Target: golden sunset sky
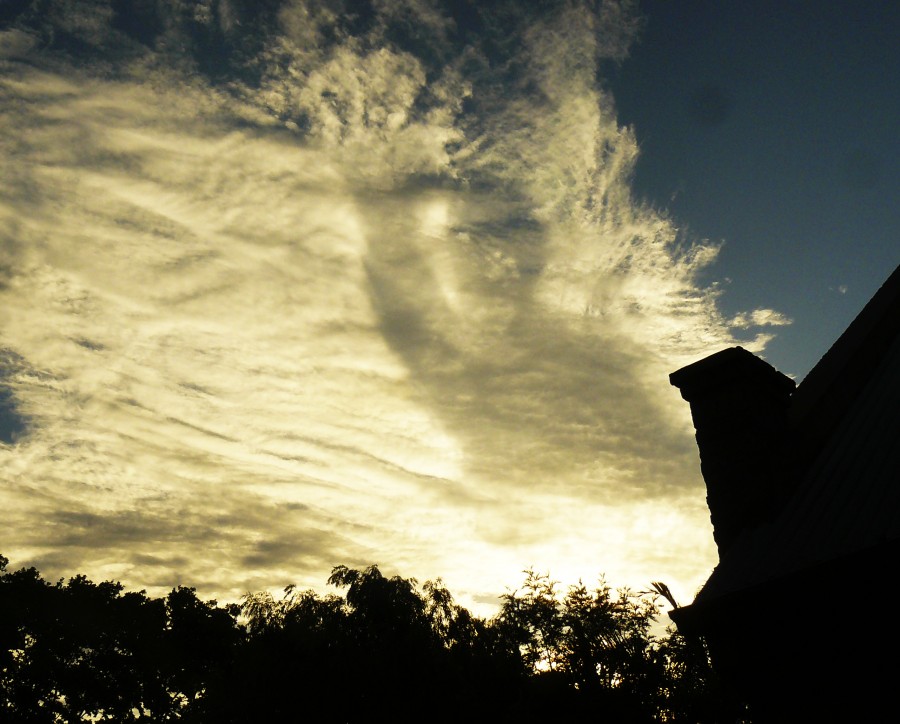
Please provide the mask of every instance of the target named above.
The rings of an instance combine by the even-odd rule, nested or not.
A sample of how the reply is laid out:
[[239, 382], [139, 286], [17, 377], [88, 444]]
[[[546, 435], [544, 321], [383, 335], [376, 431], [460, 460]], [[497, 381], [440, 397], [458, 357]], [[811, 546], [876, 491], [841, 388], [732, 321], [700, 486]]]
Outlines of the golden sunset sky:
[[321, 591], [332, 566], [380, 564], [383, 570], [423, 580], [440, 576], [462, 603], [486, 613], [530, 565], [568, 583], [605, 573], [610, 583], [644, 590], [652, 579], [667, 581], [679, 599], [689, 600], [716, 560], [688, 408], [668, 382], [670, 371], [737, 342], [758, 353], [789, 318], [764, 303], [726, 315], [714, 271], [719, 248], [632, 193], [633, 168], [640, 153], [634, 129], [623, 125], [602, 74], [621, 65], [642, 25], [630, 3], [306, 2], [96, 2], [8, 10], [0, 36], [0, 511], [0, 550], [15, 567], [36, 565], [49, 580], [81, 573], [159, 594], [180, 583], [222, 600], [291, 583]]

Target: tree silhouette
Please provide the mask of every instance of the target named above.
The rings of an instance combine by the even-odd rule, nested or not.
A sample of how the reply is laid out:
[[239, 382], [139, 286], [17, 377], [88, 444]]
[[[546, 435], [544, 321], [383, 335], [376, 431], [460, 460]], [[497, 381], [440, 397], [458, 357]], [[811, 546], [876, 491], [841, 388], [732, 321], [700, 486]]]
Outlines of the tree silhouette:
[[362, 570], [336, 566], [328, 580], [341, 594], [322, 595], [288, 586], [278, 599], [267, 592], [247, 593], [239, 606], [199, 600], [193, 588], [177, 587], [164, 598], [153, 598], [111, 582], [93, 583], [82, 575], [50, 584], [33, 568], [7, 571], [8, 560], [0, 556], [0, 722], [127, 721], [241, 722], [263, 720], [297, 721], [301, 711], [315, 711], [317, 721], [361, 722], [374, 720], [455, 722], [474, 715], [499, 721], [541, 721], [591, 715], [619, 722], [734, 722], [742, 711], [718, 687], [703, 644], [670, 632], [657, 640], [649, 632], [658, 610], [655, 596], [610, 589], [603, 580], [592, 590], [579, 583], [564, 594], [550, 577], [527, 571], [522, 587], [503, 596], [499, 615], [485, 621], [458, 605], [439, 579], [419, 586], [415, 579], [384, 576], [376, 565]]
[[143, 592], [123, 592], [122, 584], [107, 582], [95, 584], [82, 575], [65, 582], [45, 582], [35, 568], [6, 572], [7, 559], [0, 557], [0, 712], [0, 720], [22, 722], [168, 720], [184, 714], [213, 681], [215, 672], [244, 634], [235, 621], [236, 609], [218, 608], [215, 602], [199, 602], [193, 589], [176, 588], [166, 599], [152, 599]]

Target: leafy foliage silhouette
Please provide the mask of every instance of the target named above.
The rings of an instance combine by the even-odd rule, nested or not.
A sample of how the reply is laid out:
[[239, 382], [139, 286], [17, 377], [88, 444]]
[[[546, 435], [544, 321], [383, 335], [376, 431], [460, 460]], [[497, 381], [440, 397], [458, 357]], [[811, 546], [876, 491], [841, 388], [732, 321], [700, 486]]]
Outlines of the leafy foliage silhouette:
[[502, 721], [534, 721], [590, 714], [619, 722], [734, 722], [742, 711], [718, 686], [701, 641], [689, 642], [673, 631], [658, 639], [649, 632], [659, 609], [654, 595], [612, 590], [603, 580], [592, 591], [580, 583], [563, 594], [549, 576], [526, 571], [522, 588], [504, 594], [499, 614], [488, 621], [457, 604], [439, 579], [419, 586], [416, 580], [383, 575], [376, 565], [360, 570], [337, 565], [327, 582], [343, 593], [322, 595], [288, 586], [279, 599], [266, 592], [245, 594], [239, 605], [200, 600], [193, 588], [177, 587], [162, 599], [123, 590], [121, 583], [94, 583], [81, 575], [51, 584], [33, 568], [7, 571], [8, 560], [0, 555], [0, 721], [30, 722], [121, 721], [197, 722], [298, 721], [312, 711], [318, 721], [360, 722], [374, 720], [451, 722], [474, 716]]

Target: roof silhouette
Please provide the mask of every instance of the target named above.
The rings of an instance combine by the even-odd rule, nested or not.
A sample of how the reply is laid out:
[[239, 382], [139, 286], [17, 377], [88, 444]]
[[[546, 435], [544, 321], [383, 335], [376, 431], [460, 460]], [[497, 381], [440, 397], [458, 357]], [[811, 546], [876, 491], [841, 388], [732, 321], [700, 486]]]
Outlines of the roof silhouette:
[[775, 519], [744, 532], [722, 560], [696, 598], [697, 603], [896, 539], [900, 537], [900, 431], [897, 424], [900, 400], [900, 266], [792, 394], [788, 411], [793, 458], [785, 462], [800, 479], [796, 490]]

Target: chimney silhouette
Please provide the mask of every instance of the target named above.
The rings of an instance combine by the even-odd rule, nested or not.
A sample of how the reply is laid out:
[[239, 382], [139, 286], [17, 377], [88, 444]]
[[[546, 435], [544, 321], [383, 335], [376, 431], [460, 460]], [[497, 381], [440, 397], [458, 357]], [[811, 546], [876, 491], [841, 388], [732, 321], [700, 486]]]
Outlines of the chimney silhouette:
[[720, 559], [744, 528], [757, 526], [784, 498], [788, 424], [787, 411], [796, 383], [766, 362], [741, 347], [732, 347], [671, 373], [670, 381], [690, 404], [707, 492], [707, 499]]

